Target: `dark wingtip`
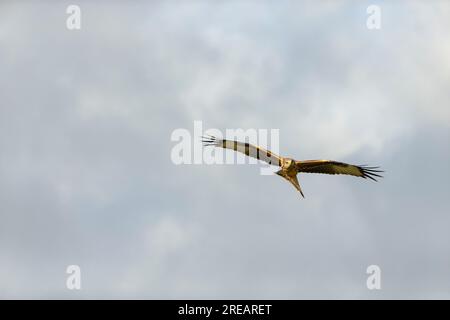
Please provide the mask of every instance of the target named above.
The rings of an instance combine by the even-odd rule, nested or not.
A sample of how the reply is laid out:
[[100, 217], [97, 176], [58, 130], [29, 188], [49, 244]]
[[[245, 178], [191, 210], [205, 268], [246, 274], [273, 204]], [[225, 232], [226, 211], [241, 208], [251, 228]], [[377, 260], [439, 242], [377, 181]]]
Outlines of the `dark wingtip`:
[[201, 141], [202, 142], [204, 146], [213, 146], [217, 144], [217, 138], [211, 135], [208, 135], [206, 134], [200, 137]]
[[383, 176], [379, 174], [385, 172], [382, 170], [378, 170], [381, 168], [377, 166], [373, 166], [361, 165], [362, 166], [358, 166], [361, 171], [363, 179], [364, 178], [368, 178], [376, 182], [378, 181], [377, 178], [383, 178]]

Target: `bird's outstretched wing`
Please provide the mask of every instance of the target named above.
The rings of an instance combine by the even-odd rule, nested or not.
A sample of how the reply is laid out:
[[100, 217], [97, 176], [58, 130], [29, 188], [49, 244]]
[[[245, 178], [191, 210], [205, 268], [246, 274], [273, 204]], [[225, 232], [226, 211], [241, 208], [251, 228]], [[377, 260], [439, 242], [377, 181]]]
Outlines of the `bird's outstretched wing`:
[[335, 161], [327, 160], [308, 160], [304, 161], [296, 161], [297, 172], [313, 173], [332, 174], [339, 174], [350, 175], [359, 177], [373, 179], [371, 180], [377, 181], [376, 178], [380, 178], [383, 171], [379, 170], [379, 167], [371, 167], [363, 165], [358, 166]]
[[271, 165], [277, 166], [281, 166], [281, 157], [269, 151], [251, 144], [230, 140], [219, 139], [213, 136], [203, 136], [202, 141], [205, 146], [214, 146], [232, 150], [240, 152], [246, 155], [266, 162]]

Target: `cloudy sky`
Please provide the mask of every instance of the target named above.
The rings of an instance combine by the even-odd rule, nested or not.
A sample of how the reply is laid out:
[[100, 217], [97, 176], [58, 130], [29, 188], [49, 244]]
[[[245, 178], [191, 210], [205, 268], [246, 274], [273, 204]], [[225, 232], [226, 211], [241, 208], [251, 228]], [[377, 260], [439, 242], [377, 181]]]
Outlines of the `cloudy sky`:
[[[275, 1], [130, 1], [126, 3], [99, 1], [5, 1], [0, 2], [0, 298], [237, 298], [450, 298], [450, 149], [450, 3], [446, 1]], [[383, 166], [387, 174], [379, 183], [343, 176], [299, 175], [307, 199], [302, 199], [293, 187], [277, 176], [261, 176], [258, 165], [174, 165], [170, 156], [175, 143], [169, 138], [177, 127], [192, 131], [195, 119], [203, 121], [204, 128], [280, 129], [280, 153], [300, 159], [330, 159]], [[81, 30], [66, 29], [66, 7], [76, 3], [81, 9]], [[82, 290], [66, 289], [67, 265], [81, 266]], [[366, 269], [370, 264], [381, 267], [381, 290], [366, 289]], [[368, 30], [366, 8], [373, 3], [381, 8], [381, 30]]]

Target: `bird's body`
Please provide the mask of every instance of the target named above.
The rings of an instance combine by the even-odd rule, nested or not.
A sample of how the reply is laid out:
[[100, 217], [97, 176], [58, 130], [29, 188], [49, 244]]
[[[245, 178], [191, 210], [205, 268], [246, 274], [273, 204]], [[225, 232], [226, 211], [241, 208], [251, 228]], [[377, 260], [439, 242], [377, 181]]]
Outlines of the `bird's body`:
[[382, 177], [379, 173], [383, 172], [376, 167], [360, 166], [329, 160], [311, 160], [299, 161], [289, 158], [281, 157], [269, 151], [253, 145], [236, 141], [219, 139], [212, 136], [203, 137], [202, 142], [207, 146], [214, 146], [232, 150], [243, 153], [248, 156], [264, 161], [272, 165], [278, 166], [282, 168], [276, 174], [288, 180], [300, 193], [304, 197], [303, 193], [297, 178], [297, 173], [310, 173], [339, 174], [350, 175], [370, 179], [377, 182], [376, 177]]
[[298, 171], [297, 170], [296, 163], [294, 159], [286, 158], [282, 158], [281, 165], [282, 163], [281, 168], [280, 170], [276, 172], [276, 174], [284, 178], [294, 185], [293, 186], [301, 193], [301, 194], [304, 198], [304, 196], [297, 178]]

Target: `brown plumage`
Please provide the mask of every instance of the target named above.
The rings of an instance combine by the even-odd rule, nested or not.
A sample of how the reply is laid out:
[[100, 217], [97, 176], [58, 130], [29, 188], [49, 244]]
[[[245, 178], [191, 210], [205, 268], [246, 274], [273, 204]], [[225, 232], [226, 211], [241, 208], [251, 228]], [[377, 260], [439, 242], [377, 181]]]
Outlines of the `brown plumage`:
[[205, 136], [201, 138], [205, 146], [214, 146], [232, 150], [243, 153], [248, 156], [261, 160], [273, 165], [281, 167], [276, 173], [290, 182], [300, 193], [304, 197], [303, 193], [297, 178], [297, 173], [314, 173], [329, 174], [333, 175], [337, 174], [350, 175], [363, 178], [368, 178], [374, 181], [383, 176], [379, 175], [384, 171], [379, 170], [379, 167], [373, 167], [362, 165], [355, 165], [329, 160], [313, 160], [297, 161], [293, 159], [281, 157], [265, 149], [246, 143], [230, 140], [218, 139], [213, 136]]

